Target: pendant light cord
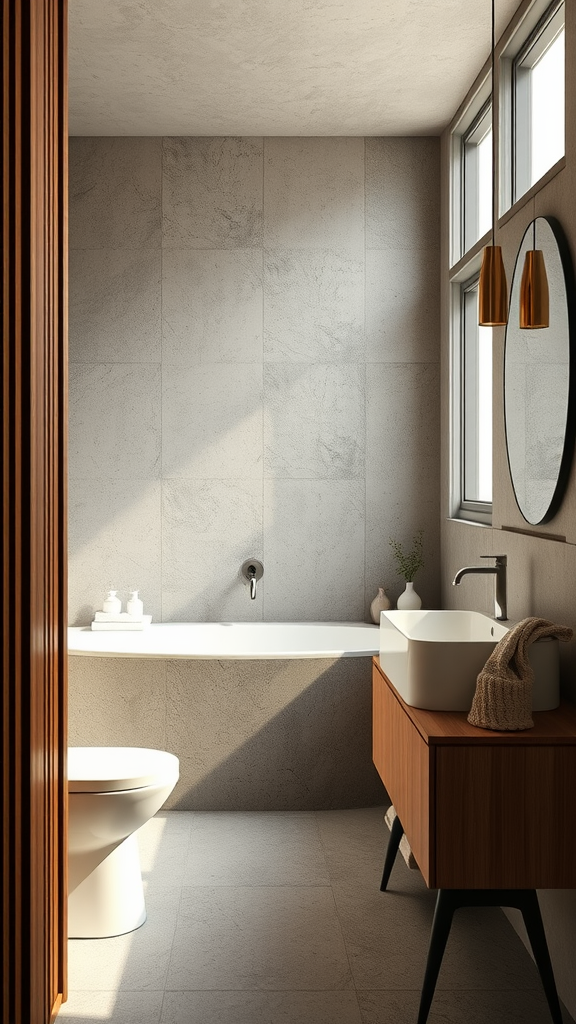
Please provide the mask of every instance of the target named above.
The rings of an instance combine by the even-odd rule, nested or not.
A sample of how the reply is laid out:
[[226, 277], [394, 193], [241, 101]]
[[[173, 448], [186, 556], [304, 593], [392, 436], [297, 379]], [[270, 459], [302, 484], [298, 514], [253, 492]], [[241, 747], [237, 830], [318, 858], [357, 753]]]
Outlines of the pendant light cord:
[[495, 0], [491, 0], [491, 83], [492, 105], [492, 246], [495, 246], [495, 237], [496, 205], [497, 201], [496, 194], [496, 144], [495, 121]]

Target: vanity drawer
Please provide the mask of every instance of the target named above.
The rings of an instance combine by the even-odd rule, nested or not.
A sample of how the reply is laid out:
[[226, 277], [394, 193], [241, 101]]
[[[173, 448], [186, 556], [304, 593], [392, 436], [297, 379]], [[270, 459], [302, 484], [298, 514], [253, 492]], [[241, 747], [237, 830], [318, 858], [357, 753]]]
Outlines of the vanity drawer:
[[576, 770], [576, 749], [574, 745], [532, 746], [509, 742], [497, 745], [475, 746], [436, 746], [436, 886], [449, 888], [576, 888], [576, 836], [573, 824]]
[[433, 750], [428, 746], [403, 709], [402, 705], [378, 669], [373, 668], [373, 760], [402, 824], [415, 858], [428, 885], [434, 885], [434, 823], [432, 819], [434, 805]]

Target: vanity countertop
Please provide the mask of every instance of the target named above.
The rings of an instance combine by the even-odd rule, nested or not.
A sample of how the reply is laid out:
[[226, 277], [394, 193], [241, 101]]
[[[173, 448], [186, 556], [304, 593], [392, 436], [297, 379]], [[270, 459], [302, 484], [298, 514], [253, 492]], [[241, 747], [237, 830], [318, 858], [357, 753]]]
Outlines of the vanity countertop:
[[466, 712], [429, 711], [407, 705], [381, 668], [379, 656], [375, 656], [372, 662], [386, 681], [405, 712], [427, 744], [489, 745], [513, 742], [521, 745], [576, 744], [576, 707], [563, 700], [557, 709], [533, 714], [534, 725], [532, 729], [515, 732], [505, 732], [482, 729], [468, 724]]

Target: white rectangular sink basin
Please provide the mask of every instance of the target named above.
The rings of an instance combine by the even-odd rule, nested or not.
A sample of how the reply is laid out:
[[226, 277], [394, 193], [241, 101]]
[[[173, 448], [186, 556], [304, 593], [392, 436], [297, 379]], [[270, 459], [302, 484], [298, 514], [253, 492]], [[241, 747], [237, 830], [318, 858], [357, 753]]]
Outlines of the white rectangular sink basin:
[[[387, 611], [381, 613], [380, 632], [380, 665], [407, 705], [429, 710], [450, 711], [469, 711], [474, 697], [477, 677], [497, 643], [509, 630], [509, 626], [477, 612], [444, 610], [420, 610], [416, 611]], [[529, 646], [529, 659], [534, 671], [533, 697], [532, 706], [534, 711], [551, 710], [559, 705], [559, 661], [558, 640], [550, 639]]]

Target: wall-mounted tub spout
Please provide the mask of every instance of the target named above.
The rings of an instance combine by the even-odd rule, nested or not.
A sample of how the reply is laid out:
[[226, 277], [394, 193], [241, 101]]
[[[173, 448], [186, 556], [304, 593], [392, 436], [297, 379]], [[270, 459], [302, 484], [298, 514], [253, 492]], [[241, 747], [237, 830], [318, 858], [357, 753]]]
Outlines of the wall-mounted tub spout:
[[250, 596], [251, 600], [256, 600], [257, 582], [262, 578], [264, 571], [263, 565], [258, 559], [249, 559], [244, 562], [241, 568], [241, 572], [244, 577], [250, 584]]

